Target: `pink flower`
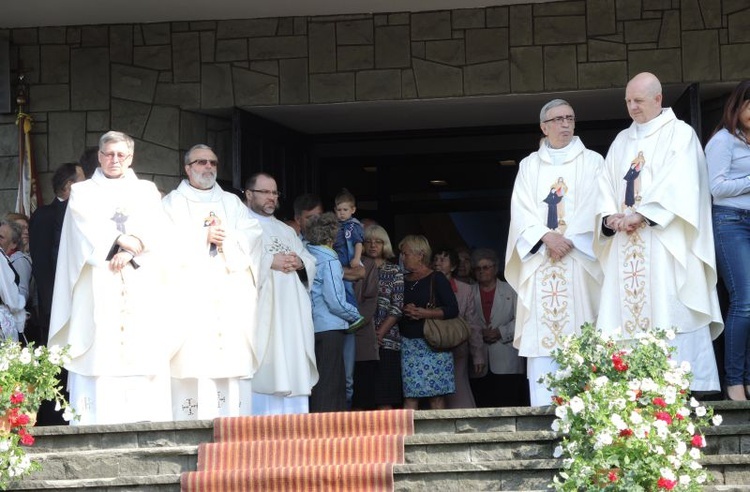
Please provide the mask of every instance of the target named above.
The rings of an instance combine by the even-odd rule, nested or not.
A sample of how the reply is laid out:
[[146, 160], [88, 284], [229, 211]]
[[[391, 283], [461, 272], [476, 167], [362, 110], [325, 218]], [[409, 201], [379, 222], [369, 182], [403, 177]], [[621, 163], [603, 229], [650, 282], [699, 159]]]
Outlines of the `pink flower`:
[[666, 478], [662, 477], [660, 477], [657, 483], [657, 487], [661, 489], [672, 490], [676, 485], [678, 483], [677, 480], [670, 480]]
[[25, 397], [24, 398], [24, 394], [18, 391], [16, 391], [11, 394], [10, 399], [11, 403], [15, 404], [19, 404], [23, 402]]
[[694, 435], [691, 440], [691, 442], [692, 446], [698, 448], [702, 448], [706, 446], [706, 442], [704, 437], [701, 435]]
[[617, 481], [619, 477], [618, 476], [617, 472], [613, 470], [610, 470], [608, 474], [608, 479], [610, 483], [613, 483]]

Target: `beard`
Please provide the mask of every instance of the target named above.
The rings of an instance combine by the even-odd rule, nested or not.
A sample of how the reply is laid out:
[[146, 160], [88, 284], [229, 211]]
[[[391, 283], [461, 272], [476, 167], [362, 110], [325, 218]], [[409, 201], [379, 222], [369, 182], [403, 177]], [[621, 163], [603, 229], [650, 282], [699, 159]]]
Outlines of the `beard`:
[[216, 181], [216, 173], [212, 171], [206, 171], [202, 173], [196, 171], [190, 170], [189, 175], [190, 181], [195, 184], [197, 188], [204, 189], [210, 189], [215, 185]]

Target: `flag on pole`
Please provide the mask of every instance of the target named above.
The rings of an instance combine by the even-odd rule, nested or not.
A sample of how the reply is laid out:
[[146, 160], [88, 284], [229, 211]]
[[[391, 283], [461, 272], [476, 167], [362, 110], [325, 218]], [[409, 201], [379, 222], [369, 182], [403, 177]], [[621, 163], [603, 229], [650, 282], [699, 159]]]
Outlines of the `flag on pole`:
[[24, 214], [30, 216], [36, 209], [39, 204], [43, 204], [41, 193], [38, 183], [37, 175], [32, 154], [31, 135], [32, 119], [29, 115], [19, 111], [16, 123], [19, 129], [19, 135], [18, 146], [19, 152], [18, 191], [15, 212]]

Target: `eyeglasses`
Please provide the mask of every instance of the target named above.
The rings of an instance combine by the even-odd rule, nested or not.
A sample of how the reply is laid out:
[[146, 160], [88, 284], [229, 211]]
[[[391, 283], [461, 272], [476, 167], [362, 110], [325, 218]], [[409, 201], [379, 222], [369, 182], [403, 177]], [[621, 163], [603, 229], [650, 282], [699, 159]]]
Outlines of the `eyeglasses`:
[[571, 123], [575, 122], [575, 116], [573, 115], [568, 115], [564, 116], [560, 116], [552, 118], [542, 121], [542, 123], [548, 123], [553, 122], [557, 124], [562, 124], [564, 120], [565, 121], [569, 123]]
[[109, 161], [113, 161], [116, 157], [119, 162], [122, 162], [132, 156], [132, 154], [116, 153], [112, 152], [106, 153], [99, 151], [99, 152], [103, 157]]
[[368, 244], [383, 245], [384, 243], [384, 241], [379, 239], [367, 239], [363, 242]]
[[495, 268], [495, 267], [494, 263], [493, 265], [479, 265], [475, 267], [474, 266], [474, 271], [477, 272], [482, 272], [491, 270]]
[[258, 193], [264, 195], [271, 195], [275, 197], [279, 198], [282, 196], [281, 192], [280, 192], [276, 190], [256, 189], [250, 189], [246, 191], [248, 191]]
[[197, 164], [201, 166], [206, 166], [210, 164], [211, 166], [216, 167], [218, 166], [218, 160], [214, 159], [197, 159], [189, 163], [189, 165]]

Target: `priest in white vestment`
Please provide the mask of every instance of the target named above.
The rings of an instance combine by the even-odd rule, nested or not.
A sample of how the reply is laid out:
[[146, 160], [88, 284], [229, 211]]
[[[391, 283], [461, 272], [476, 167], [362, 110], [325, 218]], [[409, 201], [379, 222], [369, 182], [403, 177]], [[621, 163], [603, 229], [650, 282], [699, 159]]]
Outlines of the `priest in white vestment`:
[[597, 251], [605, 276], [597, 326], [603, 333], [630, 340], [647, 328], [675, 329], [677, 336], [672, 342], [677, 348], [676, 360], [690, 362], [694, 375], [691, 389], [695, 391], [718, 391], [720, 387], [712, 342], [723, 329], [716, 289], [717, 277], [712, 233], [711, 202], [704, 154], [699, 140], [692, 128], [678, 119], [670, 108], [662, 109], [661, 84], [652, 73], [640, 73], [627, 84], [625, 100], [633, 123], [619, 134], [609, 149], [601, 179], [601, 202], [597, 208]]
[[511, 200], [511, 222], [506, 253], [505, 278], [518, 294], [515, 333], [513, 346], [519, 350], [519, 355], [527, 358], [527, 371], [531, 406], [550, 405], [552, 394], [539, 379], [556, 368], [550, 352], [560, 347], [563, 337], [577, 332], [582, 324], [595, 321], [598, 308], [601, 271], [593, 253], [594, 209], [597, 176], [603, 161], [600, 155], [586, 148], [578, 137], [574, 136], [575, 114], [569, 103], [557, 98], [546, 104], [540, 112], [540, 126], [545, 136], [538, 151], [531, 154], [520, 163]]
[[278, 206], [279, 193], [275, 179], [264, 172], [252, 176], [247, 180], [245, 193], [246, 201], [251, 213], [260, 223], [263, 230], [263, 248], [259, 278], [258, 324], [255, 349], [260, 365], [253, 379], [253, 415], [308, 413], [308, 399], [312, 388], [318, 380], [314, 347], [314, 332], [310, 296], [299, 277], [297, 270], [305, 269], [308, 279], [315, 279], [316, 261], [306, 250], [294, 229], [276, 219], [273, 215]]
[[258, 365], [254, 347], [254, 339], [257, 321], [257, 283], [261, 254], [261, 227], [238, 197], [224, 190], [216, 183], [218, 159], [210, 147], [200, 144], [193, 147], [185, 154], [184, 167], [187, 178], [163, 200], [164, 208], [173, 225], [172, 236], [174, 271], [174, 288], [182, 299], [198, 299], [197, 303], [183, 307], [175, 318], [179, 321], [180, 331], [178, 335], [179, 349], [171, 361], [173, 416], [175, 420], [191, 420], [244, 415], [251, 415], [251, 379]]
[[169, 361], [173, 349], [169, 341], [170, 309], [160, 248], [163, 243], [163, 233], [167, 224], [158, 190], [152, 182], [138, 179], [130, 167], [133, 161], [134, 141], [124, 133], [110, 131], [99, 140], [99, 166], [91, 179], [72, 185], [61, 236], [52, 306], [49, 345], [70, 345], [71, 362], [65, 365], [69, 372], [70, 403], [80, 416], [79, 424], [109, 424], [148, 421], [171, 421]]

